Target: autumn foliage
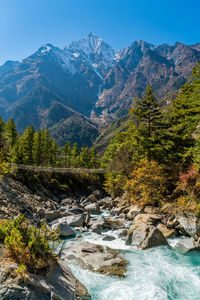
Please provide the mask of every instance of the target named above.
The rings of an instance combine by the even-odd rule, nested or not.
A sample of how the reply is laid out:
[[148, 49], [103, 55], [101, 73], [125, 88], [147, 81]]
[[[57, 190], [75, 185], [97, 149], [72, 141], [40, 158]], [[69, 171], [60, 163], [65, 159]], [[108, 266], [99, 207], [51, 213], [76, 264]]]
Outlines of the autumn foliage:
[[13, 220], [5, 220], [0, 223], [0, 241], [3, 242], [8, 249], [11, 255], [15, 260], [19, 264], [26, 267], [29, 272], [36, 273], [47, 272], [50, 262], [55, 259], [54, 251], [56, 246], [59, 242], [58, 238], [59, 234], [56, 232], [48, 229], [46, 224], [44, 224], [39, 228], [33, 227], [35, 226], [30, 226], [22, 214]]
[[145, 158], [140, 161], [133, 170], [131, 174], [131, 178], [127, 180], [125, 188], [129, 202], [136, 203], [142, 206], [153, 205], [157, 206], [162, 199], [165, 191], [165, 181], [162, 168], [157, 162], [153, 161], [149, 161]]

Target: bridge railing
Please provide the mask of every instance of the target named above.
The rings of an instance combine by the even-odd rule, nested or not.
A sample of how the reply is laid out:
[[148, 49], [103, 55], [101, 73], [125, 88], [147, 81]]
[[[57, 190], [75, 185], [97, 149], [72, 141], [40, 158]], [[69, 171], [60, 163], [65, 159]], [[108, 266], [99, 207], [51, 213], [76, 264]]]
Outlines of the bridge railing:
[[20, 170], [31, 170], [35, 172], [50, 172], [75, 174], [78, 173], [96, 173], [98, 174], [107, 172], [107, 169], [102, 168], [94, 169], [74, 168], [70, 168], [56, 167], [47, 166], [49, 167], [43, 166], [38, 166], [19, 164], [9, 164], [9, 168], [12, 168]]

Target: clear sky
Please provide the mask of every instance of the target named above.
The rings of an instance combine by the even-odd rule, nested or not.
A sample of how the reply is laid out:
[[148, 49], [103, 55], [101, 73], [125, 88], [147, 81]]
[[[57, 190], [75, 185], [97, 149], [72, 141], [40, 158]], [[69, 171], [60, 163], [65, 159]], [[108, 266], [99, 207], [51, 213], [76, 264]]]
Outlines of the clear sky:
[[0, 0], [0, 65], [9, 59], [16, 60], [24, 58], [31, 54], [43, 44], [50, 43], [59, 47], [63, 47], [69, 42], [81, 38], [91, 31], [101, 37], [115, 49], [119, 49], [128, 46], [135, 40], [144, 40], [156, 44], [167, 43], [172, 44], [177, 41], [189, 44], [200, 42], [200, 22], [199, 18], [200, 6], [200, 0]]

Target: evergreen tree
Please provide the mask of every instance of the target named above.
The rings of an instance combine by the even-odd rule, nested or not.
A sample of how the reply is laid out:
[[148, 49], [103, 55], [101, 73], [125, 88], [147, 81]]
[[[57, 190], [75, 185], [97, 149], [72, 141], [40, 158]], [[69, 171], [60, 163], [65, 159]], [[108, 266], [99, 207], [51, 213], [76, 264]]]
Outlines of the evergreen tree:
[[33, 149], [32, 151], [33, 155], [33, 163], [37, 166], [41, 165], [42, 161], [42, 151], [41, 136], [41, 132], [40, 130], [34, 133], [33, 142]]
[[64, 166], [66, 167], [70, 167], [71, 157], [71, 152], [72, 150], [70, 141], [63, 147], [62, 151], [63, 149], [62, 153], [64, 157]]
[[137, 132], [138, 147], [142, 149], [142, 152], [146, 155], [149, 160], [157, 156], [160, 149], [161, 140], [164, 139], [164, 127], [163, 120], [161, 112], [161, 106], [158, 100], [153, 93], [151, 86], [148, 87], [144, 96], [141, 100], [138, 97], [136, 100], [135, 106], [131, 109], [130, 114], [133, 121], [136, 124]]
[[59, 160], [58, 156], [60, 155], [60, 150], [56, 141], [52, 141], [51, 148], [51, 159], [50, 164], [53, 166], [58, 166], [59, 164]]
[[23, 163], [26, 164], [33, 164], [33, 144], [34, 130], [32, 126], [28, 126], [25, 131], [21, 139], [22, 150], [23, 158]]
[[0, 116], [0, 149], [2, 149], [4, 145], [4, 139], [3, 135], [4, 133], [4, 129], [5, 123], [4, 123], [2, 118]]
[[81, 150], [79, 158], [79, 165], [84, 168], [84, 167], [87, 168], [89, 167], [90, 159], [90, 154], [88, 148], [89, 147], [84, 147], [86, 148], [81, 148]]
[[13, 119], [12, 118], [8, 120], [5, 125], [5, 135], [8, 151], [12, 151], [11, 150], [14, 146], [16, 142], [17, 138], [17, 131], [16, 126]]
[[78, 145], [79, 144], [75, 143], [71, 151], [71, 163], [72, 167], [78, 167], [79, 165], [79, 152]]

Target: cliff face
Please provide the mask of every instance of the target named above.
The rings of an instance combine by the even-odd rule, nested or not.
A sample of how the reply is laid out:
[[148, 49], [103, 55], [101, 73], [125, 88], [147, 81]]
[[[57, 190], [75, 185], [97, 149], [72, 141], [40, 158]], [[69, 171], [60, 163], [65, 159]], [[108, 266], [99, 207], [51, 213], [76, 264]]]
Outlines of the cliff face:
[[148, 43], [141, 41], [138, 42], [135, 42], [129, 47], [119, 53], [119, 57], [115, 65], [106, 76], [102, 88], [102, 92], [96, 104], [96, 106], [92, 116], [95, 121], [101, 123], [107, 123], [128, 111], [128, 109], [134, 98], [143, 94], [148, 84], [150, 84], [157, 95], [157, 96], [162, 97], [168, 93], [179, 89], [181, 85], [185, 83], [187, 77], [191, 75], [192, 68], [200, 58], [199, 48], [196, 46], [187, 46], [177, 42], [173, 47], [166, 44], [156, 47]]

